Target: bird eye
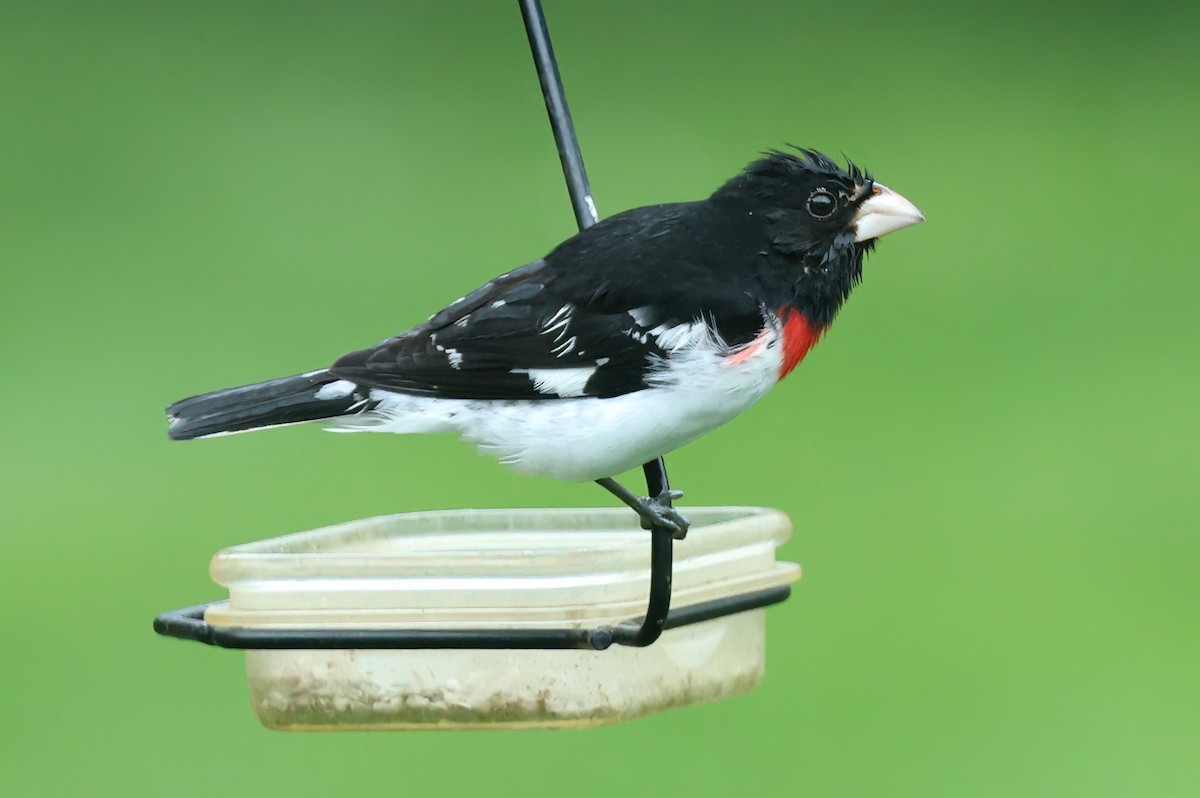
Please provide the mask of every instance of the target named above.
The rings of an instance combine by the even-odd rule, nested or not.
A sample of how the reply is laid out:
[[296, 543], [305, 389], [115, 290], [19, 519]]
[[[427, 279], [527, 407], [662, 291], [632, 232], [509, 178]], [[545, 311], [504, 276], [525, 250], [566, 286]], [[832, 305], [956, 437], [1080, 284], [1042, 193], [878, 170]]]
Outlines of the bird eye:
[[818, 189], [809, 196], [806, 204], [806, 208], [813, 217], [820, 219], [826, 219], [833, 215], [837, 204], [835, 199], [831, 193], [824, 189]]

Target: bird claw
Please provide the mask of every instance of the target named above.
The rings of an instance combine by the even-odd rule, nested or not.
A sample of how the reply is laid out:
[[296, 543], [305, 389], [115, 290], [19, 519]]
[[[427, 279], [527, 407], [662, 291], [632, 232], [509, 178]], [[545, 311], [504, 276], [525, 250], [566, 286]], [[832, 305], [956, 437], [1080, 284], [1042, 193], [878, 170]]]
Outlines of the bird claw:
[[667, 490], [652, 498], [644, 498], [639, 501], [639, 506], [634, 508], [638, 513], [641, 519], [641, 524], [644, 529], [664, 528], [670, 531], [675, 539], [680, 540], [686, 537], [690, 524], [687, 518], [671, 506], [673, 502], [683, 497], [683, 491], [677, 490]]
[[598, 484], [636, 512], [640, 518], [642, 527], [647, 530], [662, 529], [669, 530], [675, 539], [685, 539], [690, 524], [686, 518], [672, 507], [672, 502], [681, 498], [685, 494], [679, 490], [664, 490], [658, 496], [651, 498], [640, 497], [609, 477], [595, 480]]

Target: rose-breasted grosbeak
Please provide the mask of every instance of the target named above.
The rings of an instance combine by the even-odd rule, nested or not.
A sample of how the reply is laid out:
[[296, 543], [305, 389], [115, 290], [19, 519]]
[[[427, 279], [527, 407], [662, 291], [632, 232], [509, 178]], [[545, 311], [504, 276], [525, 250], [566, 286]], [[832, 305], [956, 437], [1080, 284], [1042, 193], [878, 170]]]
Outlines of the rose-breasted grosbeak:
[[687, 521], [670, 507], [670, 495], [641, 500], [610, 478], [685, 445], [747, 409], [796, 366], [827, 329], [861, 275], [863, 259], [879, 237], [925, 219], [914, 205], [850, 163], [845, 170], [818, 152], [800, 149], [797, 154], [771, 151], [704, 200], [642, 207], [617, 214], [564, 241], [545, 257], [492, 280], [410, 330], [343, 357], [326, 369], [180, 400], [167, 409], [171, 439], [190, 439], [330, 418], [336, 430], [405, 433], [453, 432], [520, 472], [573, 481], [595, 480], [637, 510], [645, 522], [665, 524], [682, 536]]

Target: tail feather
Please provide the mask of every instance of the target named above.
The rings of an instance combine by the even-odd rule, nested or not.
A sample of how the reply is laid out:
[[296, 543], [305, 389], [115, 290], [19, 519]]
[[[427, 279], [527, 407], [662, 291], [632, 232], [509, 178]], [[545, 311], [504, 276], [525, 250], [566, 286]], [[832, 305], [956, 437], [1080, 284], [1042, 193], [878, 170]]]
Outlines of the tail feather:
[[369, 391], [350, 381], [338, 379], [325, 370], [209, 393], [180, 400], [166, 408], [169, 423], [168, 436], [174, 440], [185, 440], [209, 436], [330, 418], [371, 409], [377, 404], [369, 398]]

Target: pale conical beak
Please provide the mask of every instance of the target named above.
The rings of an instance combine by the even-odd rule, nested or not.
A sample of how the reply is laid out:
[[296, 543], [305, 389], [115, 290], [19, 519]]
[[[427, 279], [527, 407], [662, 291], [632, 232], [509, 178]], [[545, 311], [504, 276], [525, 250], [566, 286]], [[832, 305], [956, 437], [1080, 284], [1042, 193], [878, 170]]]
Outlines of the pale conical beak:
[[873, 195], [861, 204], [853, 220], [856, 230], [855, 242], [862, 242], [880, 237], [900, 229], [925, 221], [924, 215], [908, 200], [898, 193], [878, 183], [873, 184]]

